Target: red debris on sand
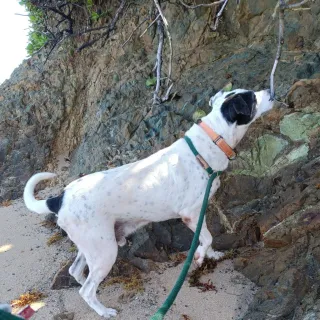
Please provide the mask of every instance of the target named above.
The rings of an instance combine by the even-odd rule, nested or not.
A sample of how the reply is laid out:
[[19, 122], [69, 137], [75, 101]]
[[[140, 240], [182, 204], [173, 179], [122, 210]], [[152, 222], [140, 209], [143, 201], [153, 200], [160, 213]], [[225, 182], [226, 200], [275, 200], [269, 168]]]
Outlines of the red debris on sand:
[[215, 287], [210, 279], [209, 278], [208, 282], [204, 283], [201, 282], [197, 283], [196, 287], [200, 289], [200, 292], [213, 291], [217, 292], [217, 291], [216, 287]]
[[22, 319], [28, 320], [35, 314], [35, 310], [32, 309], [30, 305], [28, 305], [25, 307], [20, 311], [19, 310], [18, 316], [20, 316], [24, 318]]

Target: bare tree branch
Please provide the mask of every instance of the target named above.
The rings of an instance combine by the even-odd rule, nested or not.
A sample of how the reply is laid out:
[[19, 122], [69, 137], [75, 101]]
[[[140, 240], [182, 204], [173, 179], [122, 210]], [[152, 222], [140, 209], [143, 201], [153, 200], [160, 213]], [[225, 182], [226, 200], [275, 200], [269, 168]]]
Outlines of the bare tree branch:
[[169, 98], [170, 93], [173, 86], [173, 82], [169, 87], [164, 97], [162, 99], [161, 97], [161, 102], [164, 102], [168, 100]]
[[[221, 16], [228, 2], [228, 0], [220, 0], [212, 3], [206, 4], [202, 4], [190, 6], [183, 2], [183, 0], [179, 0], [181, 4], [185, 7], [189, 9], [195, 9], [199, 7], [209, 7], [216, 6], [222, 4], [222, 7], [214, 18], [214, 22], [213, 26], [210, 27], [212, 31], [216, 31], [217, 30], [220, 19]], [[239, 2], [236, 3], [239, 4]]]
[[98, 41], [102, 38], [106, 37], [108, 38], [110, 34], [115, 28], [117, 22], [125, 7], [126, 1], [127, 0], [121, 0], [120, 6], [118, 8], [113, 19], [112, 20], [108, 28], [108, 30], [95, 39], [92, 40], [84, 44], [77, 49], [77, 52], [79, 52], [88, 47], [92, 45]]
[[85, 34], [88, 33], [95, 31], [97, 31], [109, 28], [109, 25], [107, 25], [103, 26], [94, 28], [89, 28], [91, 29], [84, 30], [74, 35], [76, 36], [80, 36]]
[[212, 30], [215, 31], [217, 30], [220, 18], [228, 2], [228, 0], [224, 0], [224, 2], [221, 8], [215, 18], [215, 22], [213, 27]]
[[308, 2], [310, 0], [304, 0], [298, 3], [292, 4], [284, 4], [284, 8], [286, 9], [290, 9], [299, 7]]
[[271, 99], [275, 99], [274, 79], [274, 75], [279, 61], [281, 57], [282, 47], [282, 46], [284, 42], [284, 9], [280, 7], [279, 8], [279, 25], [278, 42], [277, 51], [275, 61], [271, 72], [270, 79], [270, 85], [271, 95]]
[[162, 11], [159, 3], [158, 0], [154, 0], [154, 2], [161, 17], [166, 30], [167, 36], [169, 43], [169, 58], [168, 75], [167, 74], [168, 81], [167, 83], [168, 85], [171, 80], [172, 64], [173, 51], [172, 46], [172, 40], [167, 20], [164, 15]]
[[145, 34], [150, 27], [157, 21], [160, 16], [160, 14], [157, 15], [157, 16], [145, 30], [140, 36], [141, 37]]
[[59, 46], [59, 45], [64, 39], [62, 38], [59, 40], [52, 41], [54, 42], [48, 54], [47, 55], [46, 60], [45, 58], [44, 65], [45, 65], [49, 59], [49, 58], [51, 54], [54, 50], [55, 48]]
[[69, 29], [65, 30], [66, 31], [71, 34], [73, 33], [73, 19], [71, 18], [71, 14], [72, 10], [69, 10], [68, 14], [66, 14], [61, 10], [57, 9], [56, 7], [52, 6], [41, 5], [37, 4], [36, 7], [39, 8], [48, 10], [53, 12], [56, 13], [64, 18], [59, 24], [64, 21], [67, 20], [68, 20], [69, 24]]
[[179, 0], [182, 5], [189, 9], [194, 9], [200, 7], [209, 7], [221, 4], [221, 3], [225, 2], [225, 0], [221, 0], [213, 2], [214, 3], [204, 4], [194, 5], [192, 6], [188, 5], [181, 0]]
[[169, 82], [173, 80], [171, 79], [172, 69], [172, 61], [173, 53], [172, 42], [172, 38], [168, 28], [167, 29], [167, 34], [169, 42], [169, 63], [168, 70], [167, 81], [167, 85], [169, 85]]
[[130, 41], [133, 35], [136, 31], [136, 30], [142, 26], [142, 24], [144, 24], [148, 19], [149, 18], [145, 18], [132, 32], [129, 37], [122, 45], [122, 47], [125, 46], [126, 43]]
[[164, 40], [164, 33], [163, 22], [160, 18], [157, 21], [157, 28], [159, 41], [157, 53], [156, 68], [156, 87], [154, 92], [153, 103], [155, 105], [160, 103], [162, 101], [159, 97], [160, 86], [161, 78], [162, 57], [163, 44]]
[[279, 0], [279, 22], [278, 43], [276, 56], [272, 70], [270, 76], [270, 84], [271, 96], [271, 100], [275, 100], [274, 76], [278, 63], [281, 57], [282, 50], [282, 46], [284, 43], [284, 15], [285, 9], [291, 9], [299, 7], [304, 4], [308, 2], [310, 0], [305, 0], [295, 4], [291, 4], [289, 5], [284, 1], [286, 0]]

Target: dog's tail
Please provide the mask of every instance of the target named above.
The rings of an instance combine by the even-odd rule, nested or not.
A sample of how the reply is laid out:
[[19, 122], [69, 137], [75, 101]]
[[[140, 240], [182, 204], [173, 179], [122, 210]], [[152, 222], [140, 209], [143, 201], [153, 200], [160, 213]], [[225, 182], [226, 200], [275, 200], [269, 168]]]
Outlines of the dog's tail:
[[36, 185], [41, 181], [46, 179], [50, 179], [54, 178], [57, 174], [46, 172], [42, 172], [44, 173], [39, 173], [32, 176], [28, 181], [25, 187], [23, 196], [26, 207], [31, 211], [35, 212], [39, 214], [45, 214], [54, 212], [49, 208], [49, 207], [47, 203], [48, 200], [37, 200], [34, 195], [34, 190]]

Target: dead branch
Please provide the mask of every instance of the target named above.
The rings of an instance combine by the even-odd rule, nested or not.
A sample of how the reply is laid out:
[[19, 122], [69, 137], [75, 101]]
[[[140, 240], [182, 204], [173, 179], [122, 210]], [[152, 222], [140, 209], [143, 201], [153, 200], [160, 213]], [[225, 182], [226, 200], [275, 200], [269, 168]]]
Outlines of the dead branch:
[[159, 97], [160, 86], [161, 82], [161, 77], [162, 57], [163, 44], [164, 38], [164, 33], [163, 22], [162, 18], [157, 20], [157, 25], [158, 37], [159, 41], [157, 53], [156, 68], [156, 87], [154, 92], [153, 103], [155, 105], [159, 104], [162, 101]]
[[169, 64], [168, 68], [167, 83], [167, 87], [172, 80], [171, 78], [172, 68], [172, 59], [173, 55], [172, 40], [171, 35], [169, 31], [169, 29], [167, 29], [167, 35], [169, 42]]
[[87, 29], [80, 32], [74, 35], [76, 36], [80, 36], [85, 34], [88, 33], [95, 31], [97, 31], [109, 28], [109, 25], [105, 25], [107, 26], [103, 26], [94, 28]]
[[145, 34], [150, 27], [157, 21], [160, 16], [160, 14], [157, 15], [157, 16], [145, 30], [140, 36], [141, 37]]
[[77, 52], [79, 52], [88, 47], [91, 46], [102, 38], [107, 38], [109, 37], [111, 32], [115, 29], [116, 25], [117, 22], [121, 14], [122, 14], [126, 4], [126, 0], [121, 0], [120, 6], [118, 8], [113, 19], [108, 27], [107, 31], [103, 33], [98, 37], [84, 44], [77, 49]]
[[179, 0], [181, 4], [185, 7], [189, 9], [195, 9], [199, 7], [209, 7], [221, 4], [222, 3], [226, 2], [226, 0], [222, 0], [216, 1], [212, 3], [206, 4], [201, 4], [192, 6], [188, 5], [181, 0]]
[[167, 83], [168, 85], [171, 80], [172, 64], [173, 51], [172, 46], [172, 40], [167, 20], [164, 15], [161, 8], [159, 3], [158, 0], [154, 0], [154, 2], [161, 17], [164, 25], [169, 43], [169, 60], [168, 73], [167, 77], [168, 79]]
[[44, 66], [46, 64], [49, 59], [49, 58], [51, 54], [54, 50], [55, 48], [59, 46], [59, 44], [65, 39], [61, 38], [62, 39], [58, 40], [57, 39], [53, 41], [53, 44], [51, 48], [50, 49], [49, 53], [48, 53], [46, 58], [44, 62]]
[[53, 12], [57, 14], [63, 18], [59, 23], [59, 24], [67, 20], [69, 24], [69, 29], [63, 30], [66, 31], [70, 34], [74, 33], [73, 32], [73, 22], [74, 22], [71, 16], [72, 12], [72, 9], [68, 8], [69, 9], [69, 13], [65, 13], [60, 9], [64, 6], [60, 6], [60, 8], [57, 6], [50, 6], [46, 5], [34, 4], [38, 9], [41, 9]]
[[308, 2], [310, 0], [304, 0], [298, 3], [292, 4], [286, 4], [286, 3], [283, 5], [285, 9], [291, 9], [299, 7]]
[[[213, 25], [211, 28], [212, 31], [216, 31], [217, 30], [220, 19], [221, 16], [228, 2], [228, 0], [220, 0], [212, 3], [206, 4], [201, 4], [192, 6], [188, 5], [181, 0], [179, 0], [181, 4], [185, 7], [189, 9], [195, 9], [199, 7], [209, 7], [216, 6], [222, 4], [222, 6], [218, 13], [214, 18], [214, 20], [215, 20]], [[238, 2], [237, 4], [239, 4]]]
[[310, 0], [305, 0], [295, 4], [290, 4], [290, 5], [285, 2], [285, 0], [279, 0], [279, 24], [278, 39], [278, 43], [276, 56], [272, 70], [270, 76], [270, 84], [271, 96], [271, 100], [276, 100], [275, 98], [274, 79], [274, 75], [279, 61], [281, 57], [282, 50], [282, 46], [284, 43], [284, 13], [286, 9], [291, 9], [299, 7], [304, 4], [308, 2]]
[[122, 45], [122, 47], [124, 47], [126, 43], [130, 41], [133, 35], [136, 31], [138, 29], [143, 25], [141, 24], [144, 24], [148, 19], [149, 18], [145, 18], [132, 32], [129, 37]]
[[161, 102], [164, 102], [169, 100], [170, 93], [173, 86], [173, 82], [169, 87], [164, 97], [162, 99], [161, 97]]
[[215, 22], [213, 27], [212, 30], [215, 31], [217, 30], [220, 19], [221, 16], [228, 2], [228, 0], [224, 0], [224, 2], [221, 8], [215, 18]]
[[270, 85], [271, 95], [271, 99], [275, 100], [274, 80], [274, 75], [279, 61], [281, 57], [282, 47], [282, 46], [284, 42], [284, 9], [280, 7], [279, 8], [279, 24], [278, 43], [276, 57], [274, 63], [271, 73], [270, 78]]

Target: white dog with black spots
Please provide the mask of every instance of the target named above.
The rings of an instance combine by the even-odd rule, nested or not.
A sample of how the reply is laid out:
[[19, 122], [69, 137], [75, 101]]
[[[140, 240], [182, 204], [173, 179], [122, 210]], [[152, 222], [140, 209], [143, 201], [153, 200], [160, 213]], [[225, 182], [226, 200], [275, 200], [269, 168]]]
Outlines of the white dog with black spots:
[[[151, 222], [165, 221], [169, 219], [180, 218], [191, 230], [195, 231], [209, 175], [200, 164], [184, 139], [179, 139], [170, 146], [142, 160], [116, 168], [87, 175], [74, 181], [66, 187], [60, 196], [43, 200], [36, 200], [34, 196], [34, 188], [41, 180], [55, 178], [55, 173], [37, 173], [27, 182], [24, 192], [24, 200], [28, 209], [39, 214], [56, 213], [58, 217], [57, 223], [68, 235], [78, 248], [78, 254], [68, 272], [81, 284], [80, 294], [90, 307], [103, 317], [108, 318], [117, 314], [116, 310], [107, 308], [98, 301], [96, 294], [98, 286], [108, 274], [116, 260], [118, 248], [126, 243], [126, 237], [139, 228]], [[272, 108], [273, 103], [270, 99], [270, 90], [255, 91], [239, 89], [230, 92], [221, 91], [211, 98], [209, 103], [213, 110], [201, 120], [224, 139], [231, 148], [235, 147], [243, 137], [249, 126], [262, 114]], [[214, 171], [222, 171], [227, 168], [229, 160], [225, 153], [217, 146], [199, 125], [194, 124], [185, 134], [189, 137], [197, 150]], [[219, 258], [224, 254], [211, 249], [212, 237], [204, 221], [200, 235], [200, 242], [194, 257], [196, 264], [201, 265], [205, 256]], [[220, 185], [219, 177], [213, 181], [210, 197], [215, 193]], [[90, 272], [86, 278], [83, 272], [87, 264]]]

